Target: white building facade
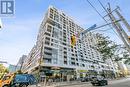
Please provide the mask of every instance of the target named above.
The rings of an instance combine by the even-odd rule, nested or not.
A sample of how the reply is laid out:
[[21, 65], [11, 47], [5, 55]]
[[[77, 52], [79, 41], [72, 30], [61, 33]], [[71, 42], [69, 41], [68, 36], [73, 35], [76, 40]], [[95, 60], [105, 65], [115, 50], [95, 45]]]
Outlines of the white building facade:
[[[39, 62], [40, 60], [41, 71], [44, 75], [46, 71], [47, 72], [53, 73], [55, 75], [59, 75], [59, 76], [67, 78], [67, 74], [68, 75], [72, 77], [76, 76], [77, 78], [80, 77], [91, 75], [99, 74], [106, 73], [104, 74], [112, 73], [112, 75], [115, 71], [113, 70], [115, 69], [113, 64], [109, 64], [113, 61], [109, 60], [108, 64], [102, 60], [102, 57], [100, 53], [92, 48], [93, 45], [94, 47], [97, 42], [96, 35], [96, 34], [89, 33], [85, 34], [81, 39], [80, 34], [80, 33], [85, 30], [78, 25], [68, 16], [63, 12], [57, 9], [52, 6], [50, 6], [45, 16], [43, 21], [42, 21], [38, 35], [36, 44], [32, 49], [25, 60], [25, 61], [23, 65], [24, 66], [23, 71], [26, 73], [34, 73], [32, 74], [38, 73]], [[71, 38], [74, 34], [76, 37], [76, 42], [75, 46], [72, 46], [71, 43]]]

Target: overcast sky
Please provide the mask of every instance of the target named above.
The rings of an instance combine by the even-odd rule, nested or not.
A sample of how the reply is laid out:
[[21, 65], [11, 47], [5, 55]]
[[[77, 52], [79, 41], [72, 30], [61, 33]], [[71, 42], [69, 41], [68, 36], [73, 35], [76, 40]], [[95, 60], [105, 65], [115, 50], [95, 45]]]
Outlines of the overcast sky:
[[[87, 2], [86, 0], [15, 0], [16, 10], [15, 17], [11, 18], [2, 18], [3, 28], [0, 32], [0, 60], [4, 60], [6, 61], [10, 64], [16, 64], [19, 58], [24, 54], [28, 54], [31, 49], [36, 42], [36, 40], [38, 33], [39, 27], [41, 22], [44, 17], [44, 13], [45, 13], [49, 5], [52, 5], [57, 8], [62, 10], [67, 14], [73, 18], [76, 22], [77, 23], [84, 28], [87, 28], [94, 24], [101, 25], [106, 23], [101, 19], [101, 18], [93, 9]], [[130, 0], [100, 0], [104, 5], [106, 7], [108, 2], [110, 2], [113, 9], [118, 5], [121, 8], [121, 12], [123, 15], [128, 21], [130, 24]], [[110, 36], [112, 40], [116, 41], [118, 43], [122, 43], [112, 30], [110, 30], [103, 33], [106, 33], [104, 34]], [[106, 14], [100, 5], [97, 1], [98, 0], [90, 0], [95, 7], [99, 10], [102, 15], [104, 15]], [[107, 29], [110, 27], [106, 27], [103, 29]]]

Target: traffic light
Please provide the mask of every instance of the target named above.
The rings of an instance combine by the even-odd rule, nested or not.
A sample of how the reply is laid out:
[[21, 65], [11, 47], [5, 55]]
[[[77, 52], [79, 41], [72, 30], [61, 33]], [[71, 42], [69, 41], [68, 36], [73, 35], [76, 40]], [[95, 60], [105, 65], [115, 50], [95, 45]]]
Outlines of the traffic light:
[[77, 36], [73, 35], [71, 37], [71, 45], [74, 46], [75, 46], [76, 42], [76, 37]]

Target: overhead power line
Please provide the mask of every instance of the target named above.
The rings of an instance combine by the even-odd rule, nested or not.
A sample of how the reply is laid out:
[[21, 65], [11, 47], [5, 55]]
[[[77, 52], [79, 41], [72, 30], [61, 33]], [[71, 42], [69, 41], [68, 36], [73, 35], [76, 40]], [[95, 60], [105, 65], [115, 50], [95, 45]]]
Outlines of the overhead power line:
[[[108, 15], [109, 13], [100, 0], [98, 0], [99, 3], [102, 7], [107, 13]], [[122, 39], [120, 37], [116, 32], [112, 27], [112, 26], [109, 25], [109, 26], [113, 31], [114, 33], [115, 31], [115, 33], [118, 37], [118, 38]], [[107, 24], [107, 20], [103, 17], [103, 18]], [[118, 8], [117, 7], [117, 9], [118, 9]]]
[[[108, 24], [107, 20], [103, 17], [93, 4], [88, 0], [86, 0], [90, 5], [98, 14], [104, 21]], [[120, 37], [119, 36], [110, 25], [108, 25], [118, 37], [119, 39]], [[99, 0], [98, 0], [101, 5], [105, 11], [107, 11], [103, 5]], [[107, 12], [107, 13], [108, 13], [109, 12]]]
[[92, 8], [97, 12], [100, 17], [104, 19], [102, 15], [100, 13], [94, 6], [95, 5], [91, 5], [93, 4], [88, 0], [85, 0], [92, 6], [90, 7], [94, 7]]

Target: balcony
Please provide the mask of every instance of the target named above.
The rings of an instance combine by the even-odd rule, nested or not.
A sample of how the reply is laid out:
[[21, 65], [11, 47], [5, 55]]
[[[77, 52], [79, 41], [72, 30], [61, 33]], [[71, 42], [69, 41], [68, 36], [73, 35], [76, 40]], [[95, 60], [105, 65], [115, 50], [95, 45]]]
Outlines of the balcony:
[[51, 50], [44, 49], [45, 52], [50, 53], [53, 51]]
[[44, 58], [48, 59], [52, 59], [52, 55], [48, 55], [44, 54], [43, 57]]

